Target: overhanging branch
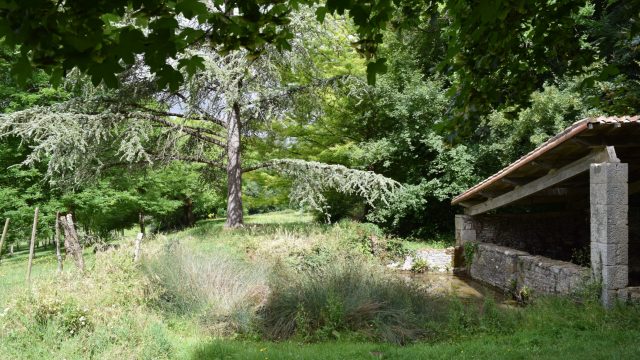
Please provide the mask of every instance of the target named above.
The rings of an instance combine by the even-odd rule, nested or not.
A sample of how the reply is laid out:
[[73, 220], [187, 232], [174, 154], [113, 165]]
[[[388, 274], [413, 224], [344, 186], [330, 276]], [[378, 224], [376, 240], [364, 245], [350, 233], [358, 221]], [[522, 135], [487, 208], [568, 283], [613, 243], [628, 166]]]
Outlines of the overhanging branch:
[[185, 125], [180, 125], [164, 119], [157, 117], [153, 115], [149, 115], [146, 119], [161, 125], [167, 127], [186, 133], [193, 137], [198, 139], [220, 147], [222, 148], [226, 148], [226, 143], [222, 141], [211, 136], [212, 135], [219, 136], [210, 130], [202, 128]]
[[242, 173], [245, 173], [273, 166], [273, 162], [272, 161], [268, 161], [259, 164], [247, 167], [242, 169]]

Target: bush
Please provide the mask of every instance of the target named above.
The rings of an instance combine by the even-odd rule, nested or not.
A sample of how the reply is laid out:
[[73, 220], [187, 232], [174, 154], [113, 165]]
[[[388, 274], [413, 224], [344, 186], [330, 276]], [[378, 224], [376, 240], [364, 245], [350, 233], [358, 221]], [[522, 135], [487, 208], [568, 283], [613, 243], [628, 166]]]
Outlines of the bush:
[[402, 241], [394, 238], [387, 237], [382, 230], [377, 225], [370, 223], [361, 223], [353, 221], [342, 221], [333, 227], [336, 237], [346, 244], [348, 249], [352, 249], [361, 254], [370, 255], [374, 255], [381, 259], [392, 259], [406, 256], [409, 252]]
[[72, 336], [77, 334], [82, 330], [86, 329], [88, 330], [92, 329], [92, 325], [88, 318], [89, 314], [87, 308], [80, 308], [75, 302], [68, 300], [66, 303], [59, 300], [52, 300], [54, 301], [38, 303], [34, 311], [36, 323], [41, 326], [45, 326], [51, 323], [55, 323], [62, 328], [65, 332]]
[[313, 341], [339, 338], [341, 334], [350, 333], [372, 340], [379, 340], [399, 344], [404, 344], [433, 334], [424, 326], [428, 322], [437, 319], [441, 316], [444, 304], [442, 300], [430, 298], [425, 291], [398, 278], [385, 274], [377, 267], [361, 259], [352, 257], [345, 259], [335, 258], [320, 268], [313, 268], [295, 275], [279, 274], [274, 279], [268, 301], [261, 312], [262, 325], [261, 330], [264, 336], [269, 339], [284, 339], [296, 337], [306, 341]]

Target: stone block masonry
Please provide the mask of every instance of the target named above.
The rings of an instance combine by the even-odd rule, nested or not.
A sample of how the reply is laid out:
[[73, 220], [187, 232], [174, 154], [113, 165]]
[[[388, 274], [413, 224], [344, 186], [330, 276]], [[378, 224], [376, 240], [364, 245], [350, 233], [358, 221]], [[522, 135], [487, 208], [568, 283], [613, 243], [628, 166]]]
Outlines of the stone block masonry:
[[588, 249], [590, 236], [589, 215], [589, 208], [586, 206], [568, 211], [544, 213], [509, 214], [497, 214], [472, 216], [462, 215], [456, 215], [456, 245], [460, 246], [469, 241], [474, 241], [494, 244], [524, 251], [534, 255], [539, 255], [565, 261], [570, 261], [575, 250]]
[[533, 255], [526, 252], [488, 243], [478, 243], [469, 271], [472, 278], [488, 283], [506, 292], [513, 290], [514, 285], [518, 290], [526, 286], [536, 294], [554, 294], [563, 295], [572, 293], [592, 278], [589, 269], [571, 263]]
[[629, 281], [629, 262], [628, 258], [629, 238], [628, 215], [629, 210], [628, 181], [628, 164], [622, 163], [606, 163], [592, 164], [590, 168], [590, 195], [591, 261], [591, 266], [594, 278], [602, 281], [602, 300], [604, 305], [610, 307], [617, 299], [626, 297], [624, 293]]
[[416, 259], [421, 259], [426, 261], [429, 271], [448, 272], [453, 271], [454, 253], [455, 249], [452, 247], [448, 248], [442, 249], [424, 249], [416, 251]]

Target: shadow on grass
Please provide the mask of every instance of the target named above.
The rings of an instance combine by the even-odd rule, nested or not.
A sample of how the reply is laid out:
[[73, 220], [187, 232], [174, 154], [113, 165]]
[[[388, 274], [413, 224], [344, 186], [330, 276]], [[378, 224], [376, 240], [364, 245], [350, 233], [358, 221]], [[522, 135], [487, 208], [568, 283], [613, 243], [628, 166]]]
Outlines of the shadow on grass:
[[[9, 263], [27, 261], [29, 254], [29, 246], [21, 248], [18, 250], [14, 250], [12, 256], [5, 247], [2, 252], [0, 262], [0, 267], [4, 262]], [[55, 256], [55, 244], [47, 245], [46, 246], [38, 247], [34, 248], [34, 257], [36, 258], [46, 256]]]
[[[325, 360], [360, 359], [397, 359], [403, 349], [387, 344], [344, 342], [329, 342], [314, 344], [302, 344], [294, 342], [260, 342], [225, 340], [218, 340], [199, 345], [190, 357], [194, 360], [211, 359], [298, 359], [321, 359]], [[411, 350], [411, 356], [417, 356], [417, 352]]]

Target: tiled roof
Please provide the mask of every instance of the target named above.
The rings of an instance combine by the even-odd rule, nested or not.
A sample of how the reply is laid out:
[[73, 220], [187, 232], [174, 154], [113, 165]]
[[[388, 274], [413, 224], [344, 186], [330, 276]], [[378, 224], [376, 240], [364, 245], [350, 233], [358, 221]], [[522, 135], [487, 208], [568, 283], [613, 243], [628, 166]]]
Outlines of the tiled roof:
[[587, 118], [576, 122], [532, 151], [498, 172], [467, 190], [454, 198], [451, 203], [454, 205], [472, 197], [480, 192], [484, 189], [507, 176], [523, 166], [530, 163], [540, 156], [555, 148], [559, 145], [588, 129], [601, 125], [619, 125], [633, 123], [640, 124], [640, 116], [606, 117], [602, 116], [594, 118]]

